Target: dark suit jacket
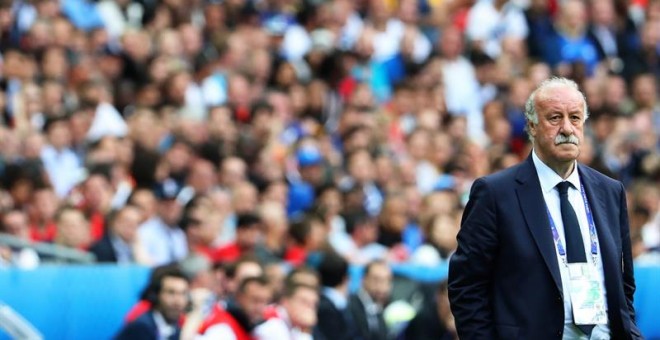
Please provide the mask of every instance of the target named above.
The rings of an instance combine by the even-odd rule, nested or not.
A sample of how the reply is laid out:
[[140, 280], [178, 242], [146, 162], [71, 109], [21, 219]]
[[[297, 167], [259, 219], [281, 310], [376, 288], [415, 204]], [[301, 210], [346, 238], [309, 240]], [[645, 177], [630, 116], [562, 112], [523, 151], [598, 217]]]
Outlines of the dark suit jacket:
[[[158, 340], [158, 330], [152, 311], [144, 314], [132, 322], [126, 324], [115, 338], [115, 340]], [[168, 338], [172, 340], [179, 339], [181, 327], [177, 327], [175, 333]]]
[[[473, 184], [469, 201], [465, 209], [458, 238], [458, 249], [450, 260], [449, 275], [449, 296], [460, 339], [561, 339], [564, 325], [563, 295], [559, 267], [544, 199], [531, 155], [525, 162], [498, 173], [479, 179]], [[602, 257], [608, 308], [609, 325], [613, 339], [640, 339], [641, 335], [634, 321], [633, 296], [635, 288], [625, 191], [621, 183], [603, 175], [588, 167], [580, 164], [578, 168], [581, 182], [584, 187], [594, 216]]]
[[107, 235], [103, 237], [103, 238], [92, 245], [89, 250], [92, 253], [96, 256], [97, 262], [110, 262], [117, 263], [117, 258], [116, 253], [109, 236]]
[[396, 338], [400, 340], [453, 340], [453, 334], [446, 329], [438, 313], [438, 307], [436, 301], [432, 301], [426, 303], [423, 307], [408, 324], [402, 335]]
[[331, 340], [353, 340], [362, 339], [359, 335], [355, 324], [349, 314], [348, 310], [340, 310], [334, 305], [332, 301], [322, 294], [319, 300], [319, 304], [317, 310], [317, 315], [318, 319], [317, 326], [318, 332], [314, 334], [319, 336], [320, 339]]
[[373, 332], [369, 330], [369, 325], [366, 310], [364, 304], [357, 294], [352, 294], [349, 299], [348, 309], [357, 329], [364, 340], [377, 340], [386, 339], [388, 334], [387, 329], [382, 312], [378, 314], [378, 329]]

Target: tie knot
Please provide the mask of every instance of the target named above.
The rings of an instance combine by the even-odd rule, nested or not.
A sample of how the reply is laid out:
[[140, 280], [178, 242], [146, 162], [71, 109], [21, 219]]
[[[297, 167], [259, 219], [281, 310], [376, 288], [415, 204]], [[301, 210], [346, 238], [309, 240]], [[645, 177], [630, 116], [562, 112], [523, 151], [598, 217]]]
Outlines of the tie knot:
[[558, 190], [560, 195], [567, 195], [568, 190], [571, 185], [571, 183], [567, 181], [565, 181], [558, 183], [556, 186]]

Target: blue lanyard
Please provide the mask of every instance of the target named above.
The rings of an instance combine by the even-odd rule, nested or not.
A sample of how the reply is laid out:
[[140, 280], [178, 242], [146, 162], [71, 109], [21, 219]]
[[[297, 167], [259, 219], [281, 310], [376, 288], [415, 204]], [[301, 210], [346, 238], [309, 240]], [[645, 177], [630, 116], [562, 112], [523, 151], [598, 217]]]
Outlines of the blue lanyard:
[[[594, 264], [596, 263], [596, 259], [598, 254], [598, 242], [597, 238], [595, 225], [592, 213], [587, 200], [586, 194], [582, 185], [581, 184], [580, 191], [582, 196], [588, 223], [589, 227], [590, 239], [591, 252]], [[560, 238], [555, 224], [550, 212], [546, 207], [553, 236], [554, 241], [556, 245], [558, 252], [561, 257], [564, 264], [567, 264], [566, 255], [566, 251], [562, 243]]]

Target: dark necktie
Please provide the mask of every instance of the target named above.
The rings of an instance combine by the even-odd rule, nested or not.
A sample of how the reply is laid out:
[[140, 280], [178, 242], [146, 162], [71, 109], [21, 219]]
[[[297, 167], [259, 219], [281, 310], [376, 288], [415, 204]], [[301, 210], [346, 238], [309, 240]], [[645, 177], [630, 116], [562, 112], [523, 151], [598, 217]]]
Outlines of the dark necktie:
[[556, 185], [559, 192], [561, 212], [564, 230], [566, 246], [567, 260], [568, 263], [583, 263], [587, 262], [584, 247], [584, 245], [578, 221], [576, 214], [568, 199], [568, 189], [570, 185], [570, 182], [564, 181]]
[[[587, 262], [582, 235], [580, 229], [578, 220], [574, 210], [568, 199], [568, 189], [571, 185], [569, 181], [559, 182], [556, 187], [559, 192], [561, 213], [563, 222], [566, 246], [567, 263], [585, 263]], [[577, 327], [589, 337], [594, 326], [592, 325], [577, 325]]]

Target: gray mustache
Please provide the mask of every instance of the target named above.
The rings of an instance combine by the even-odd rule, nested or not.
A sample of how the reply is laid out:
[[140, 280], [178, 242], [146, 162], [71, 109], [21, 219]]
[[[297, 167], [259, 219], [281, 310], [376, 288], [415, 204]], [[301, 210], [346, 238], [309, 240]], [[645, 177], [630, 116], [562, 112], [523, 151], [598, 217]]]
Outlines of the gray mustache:
[[568, 143], [576, 145], [579, 145], [580, 141], [579, 142], [579, 138], [572, 134], [568, 136], [562, 135], [564, 134], [560, 134], [556, 136], [555, 141], [555, 145], [563, 144]]

